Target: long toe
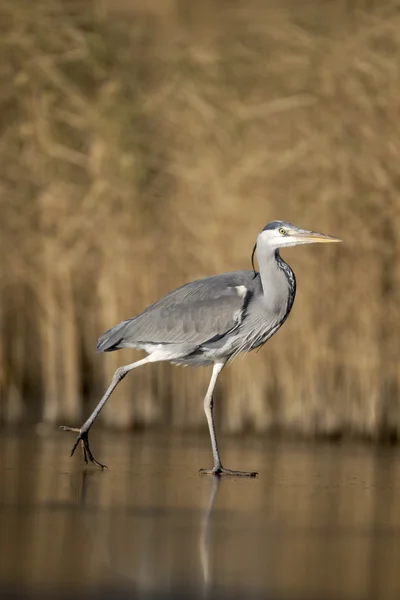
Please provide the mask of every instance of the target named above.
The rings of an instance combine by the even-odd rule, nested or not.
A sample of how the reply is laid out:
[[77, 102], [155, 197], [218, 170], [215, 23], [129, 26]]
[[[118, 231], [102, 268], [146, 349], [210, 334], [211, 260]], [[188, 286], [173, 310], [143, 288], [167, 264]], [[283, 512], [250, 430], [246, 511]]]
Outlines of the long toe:
[[61, 425], [59, 428], [64, 431], [70, 431], [80, 433], [81, 429], [76, 427], [72, 427]]
[[235, 470], [226, 469], [222, 467], [215, 467], [212, 469], [200, 469], [199, 472], [201, 474], [219, 476], [226, 476], [247, 477], [258, 477], [258, 472], [237, 471]]
[[103, 470], [107, 470], [108, 468], [106, 465], [101, 463], [95, 459], [90, 449], [87, 437], [83, 439], [83, 440], [85, 455], [85, 459], [87, 463], [87, 459], [94, 464], [94, 465]]
[[90, 449], [88, 438], [88, 431], [81, 431], [83, 429], [66, 426], [59, 427], [64, 431], [69, 431], [78, 432], [78, 435], [74, 445], [69, 456], [73, 456], [76, 449], [79, 444], [81, 445], [83, 457], [85, 464], [88, 464], [88, 461], [92, 462], [94, 465], [103, 470], [108, 468], [107, 466], [101, 463], [95, 459]]

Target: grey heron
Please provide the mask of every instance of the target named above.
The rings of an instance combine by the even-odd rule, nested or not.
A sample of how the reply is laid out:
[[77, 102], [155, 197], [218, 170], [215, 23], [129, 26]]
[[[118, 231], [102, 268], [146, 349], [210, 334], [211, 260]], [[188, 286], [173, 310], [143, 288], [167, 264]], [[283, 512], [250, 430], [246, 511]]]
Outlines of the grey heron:
[[[227, 362], [240, 353], [254, 350], [264, 344], [285, 322], [292, 308], [296, 291], [296, 280], [292, 269], [280, 256], [279, 249], [302, 244], [340, 242], [338, 238], [300, 228], [282, 221], [273, 221], [266, 225], [258, 236], [252, 254], [252, 270], [244, 270], [220, 274], [191, 282], [180, 287], [159, 299], [137, 316], [122, 322], [104, 333], [98, 340], [97, 349], [101, 352], [109, 352], [125, 348], [133, 348], [146, 351], [146, 357], [117, 369], [106, 392], [90, 416], [80, 428], [61, 426], [62, 430], [79, 432], [70, 456], [81, 442], [85, 464], [89, 460], [101, 469], [106, 467], [94, 458], [89, 446], [88, 433], [95, 420], [118, 384], [130, 371], [148, 363], [167, 361], [174, 364], [200, 366], [212, 365], [212, 374], [204, 400], [204, 408], [210, 434], [214, 464], [213, 469], [201, 469], [200, 473], [219, 475], [256, 476], [256, 472], [233, 471], [222, 467], [217, 441], [213, 412], [213, 396], [218, 377]], [[254, 253], [258, 259], [259, 273], [254, 269]]]

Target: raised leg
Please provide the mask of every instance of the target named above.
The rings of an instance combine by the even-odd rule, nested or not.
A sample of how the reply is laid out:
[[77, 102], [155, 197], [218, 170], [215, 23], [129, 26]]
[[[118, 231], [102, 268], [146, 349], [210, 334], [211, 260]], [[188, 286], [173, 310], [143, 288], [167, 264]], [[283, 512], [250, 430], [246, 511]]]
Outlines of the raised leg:
[[79, 432], [75, 443], [71, 451], [70, 456], [73, 455], [79, 443], [81, 444], [84, 460], [86, 464], [90, 461], [101, 469], [107, 468], [106, 466], [95, 459], [89, 447], [88, 434], [91, 427], [109, 398], [121, 380], [125, 377], [128, 372], [149, 362], [155, 362], [150, 355], [145, 358], [128, 365], [121, 367], [117, 369], [107, 390], [97, 406], [87, 420], [80, 428], [65, 426], [61, 426], [60, 429], [67, 431]]
[[209, 474], [219, 476], [233, 476], [254, 477], [259, 476], [257, 472], [234, 471], [232, 470], [223, 468], [220, 457], [217, 440], [213, 412], [213, 397], [216, 384], [219, 374], [225, 365], [225, 362], [219, 362], [214, 364], [212, 374], [205, 398], [204, 399], [204, 408], [208, 424], [211, 440], [214, 463], [214, 469], [200, 469], [199, 474]]

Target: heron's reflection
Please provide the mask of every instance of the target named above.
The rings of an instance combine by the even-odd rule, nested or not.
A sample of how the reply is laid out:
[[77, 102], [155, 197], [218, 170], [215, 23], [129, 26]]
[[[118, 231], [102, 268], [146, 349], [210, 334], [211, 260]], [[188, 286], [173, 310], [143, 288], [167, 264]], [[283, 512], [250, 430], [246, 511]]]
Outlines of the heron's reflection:
[[76, 501], [80, 508], [91, 542], [97, 553], [97, 558], [109, 571], [111, 577], [121, 583], [121, 577], [127, 584], [126, 577], [139, 588], [148, 589], [153, 586], [162, 588], [167, 580], [175, 586], [195, 585], [197, 591], [206, 598], [214, 583], [212, 577], [212, 518], [219, 489], [222, 484], [219, 477], [202, 477], [200, 481], [209, 487], [208, 498], [205, 508], [198, 513], [186, 508], [155, 508], [151, 506], [99, 506], [97, 502], [98, 495], [96, 488], [109, 473], [84, 469], [73, 482]]
[[211, 519], [218, 492], [221, 482], [221, 478], [213, 475], [210, 487], [210, 492], [208, 504], [204, 513], [201, 524], [199, 538], [199, 543], [200, 557], [203, 574], [204, 588], [205, 595], [206, 596], [212, 582], [212, 573], [210, 573], [210, 531]]

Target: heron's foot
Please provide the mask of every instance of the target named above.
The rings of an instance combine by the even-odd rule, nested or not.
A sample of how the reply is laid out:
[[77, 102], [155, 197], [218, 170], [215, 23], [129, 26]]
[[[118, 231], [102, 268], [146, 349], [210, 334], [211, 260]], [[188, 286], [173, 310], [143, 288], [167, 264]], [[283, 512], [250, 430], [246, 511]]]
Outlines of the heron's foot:
[[221, 476], [225, 476], [248, 477], [258, 477], [258, 472], [237, 471], [235, 470], [226, 469], [222, 467], [215, 467], [211, 469], [200, 469], [198, 473], [202, 475], [204, 474], [208, 475]]
[[80, 443], [85, 464], [88, 464], [89, 461], [101, 469], [107, 469], [107, 466], [97, 461], [94, 457], [91, 451], [89, 446], [88, 435], [88, 431], [81, 430], [80, 428], [77, 428], [65, 426], [60, 426], [60, 430], [67, 431], [77, 432], [78, 434], [76, 441], [71, 451], [70, 456], [72, 457], [79, 443]]

